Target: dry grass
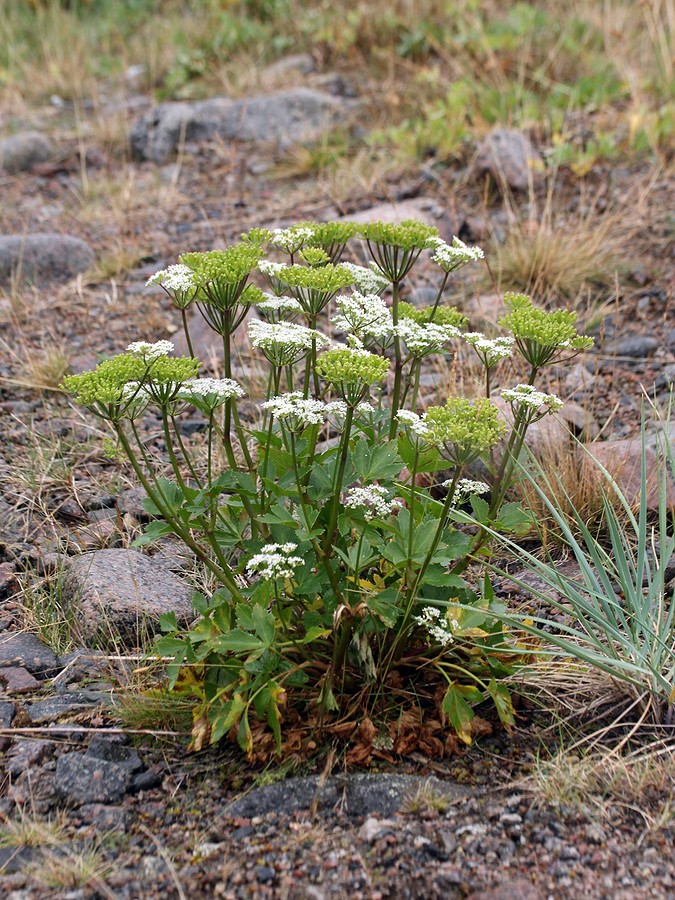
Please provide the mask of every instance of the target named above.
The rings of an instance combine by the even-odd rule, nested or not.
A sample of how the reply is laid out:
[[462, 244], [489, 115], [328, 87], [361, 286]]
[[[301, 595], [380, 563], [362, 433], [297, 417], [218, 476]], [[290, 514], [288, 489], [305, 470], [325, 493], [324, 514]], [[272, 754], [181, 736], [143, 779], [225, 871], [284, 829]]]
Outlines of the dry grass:
[[68, 840], [66, 829], [66, 815], [62, 812], [54, 818], [43, 819], [38, 817], [17, 805], [14, 817], [4, 816], [0, 817], [0, 847], [9, 848], [59, 846]]
[[105, 881], [119, 865], [118, 861], [114, 865], [106, 859], [104, 849], [98, 844], [92, 844], [76, 849], [62, 847], [58, 850], [44, 850], [40, 859], [26, 867], [25, 872], [32, 879], [47, 888], [69, 891], [86, 888], [94, 889], [97, 893], [113, 900], [117, 895], [106, 885]]

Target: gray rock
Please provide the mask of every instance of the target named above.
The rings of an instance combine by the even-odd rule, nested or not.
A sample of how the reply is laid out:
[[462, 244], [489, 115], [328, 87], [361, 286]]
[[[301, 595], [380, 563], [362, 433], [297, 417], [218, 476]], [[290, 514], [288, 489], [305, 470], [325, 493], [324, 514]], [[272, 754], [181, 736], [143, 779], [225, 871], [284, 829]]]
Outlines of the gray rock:
[[0, 667], [22, 667], [34, 675], [48, 676], [55, 673], [59, 667], [58, 658], [53, 651], [33, 634], [20, 632], [13, 632], [0, 635]]
[[76, 805], [98, 803], [114, 803], [120, 800], [127, 791], [132, 779], [132, 773], [128, 767], [109, 761], [98, 759], [82, 752], [72, 752], [60, 756], [57, 761], [54, 783], [55, 790], [60, 797], [67, 802]]
[[174, 611], [180, 624], [188, 624], [194, 615], [191, 603], [192, 588], [170, 571], [166, 565], [135, 550], [109, 549], [86, 553], [73, 559], [64, 580], [63, 593], [65, 601], [76, 607], [83, 638], [88, 642], [97, 637], [120, 636], [134, 646], [157, 629], [159, 616], [163, 613]]
[[91, 711], [102, 704], [109, 701], [108, 695], [91, 691], [80, 691], [69, 694], [60, 695], [25, 705], [25, 709], [32, 723], [37, 724], [53, 723], [65, 717]]
[[2, 700], [4, 701], [0, 701], [0, 729], [10, 729], [16, 710], [15, 704], [11, 702]]
[[658, 339], [650, 335], [630, 335], [616, 341], [610, 348], [604, 348], [615, 355], [637, 359], [643, 359], [653, 355], [658, 348], [660, 343]]
[[133, 774], [142, 771], [144, 765], [137, 751], [126, 745], [120, 737], [116, 735], [97, 734], [92, 739], [87, 750], [87, 755], [100, 760], [111, 762], [128, 769]]
[[273, 82], [285, 78], [290, 74], [297, 73], [305, 75], [310, 74], [316, 71], [316, 64], [312, 56], [307, 53], [299, 53], [283, 57], [266, 67], [261, 74], [261, 79], [265, 82]]
[[78, 810], [78, 815], [81, 822], [94, 825], [98, 833], [106, 833], [115, 831], [125, 833], [127, 825], [127, 814], [123, 807], [96, 803], [81, 805]]
[[24, 771], [41, 763], [53, 755], [56, 745], [53, 741], [37, 739], [24, 739], [15, 742], [7, 754], [6, 759], [6, 772], [14, 777]]
[[47, 137], [36, 131], [25, 131], [0, 140], [0, 168], [11, 174], [13, 174], [30, 169], [33, 165], [49, 160], [53, 154], [53, 148]]
[[217, 136], [225, 140], [275, 142], [288, 146], [298, 142], [315, 140], [344, 116], [345, 106], [343, 102], [325, 93], [301, 87], [285, 91], [238, 100], [218, 98], [193, 103], [175, 102], [161, 104], [135, 122], [131, 130], [131, 146], [135, 157], [161, 163], [166, 162], [183, 141], [194, 142], [207, 140]]
[[668, 392], [675, 389], [675, 364], [670, 364], [665, 366], [662, 372], [657, 377], [654, 383], [654, 386], [657, 392]]
[[518, 130], [498, 128], [490, 133], [478, 147], [475, 160], [476, 167], [479, 172], [491, 175], [495, 182], [502, 187], [507, 186], [513, 190], [524, 191], [528, 190], [529, 186], [540, 178], [543, 165], [541, 157], [527, 136]]
[[442, 208], [433, 200], [423, 197], [404, 200], [399, 203], [383, 203], [357, 213], [342, 217], [343, 220], [364, 224], [380, 221], [390, 224], [396, 224], [409, 219], [420, 221], [428, 225], [436, 225], [438, 220], [443, 214]]
[[38, 233], [29, 235], [0, 235], [0, 285], [7, 286], [14, 280], [65, 282], [90, 268], [95, 260], [94, 253], [86, 242], [76, 237], [54, 233]]
[[438, 295], [438, 288], [423, 286], [412, 290], [408, 298], [404, 298], [417, 307], [433, 306], [437, 299]]
[[273, 812], [290, 813], [299, 810], [308, 809], [317, 803], [317, 809], [325, 811], [338, 807], [350, 815], [359, 817], [372, 815], [389, 816], [393, 814], [421, 789], [431, 789], [451, 801], [472, 795], [473, 791], [468, 787], [433, 777], [425, 778], [419, 776], [354, 774], [330, 777], [321, 785], [319, 777], [303, 777], [293, 778], [254, 790], [226, 806], [224, 814], [234, 817], [248, 818]]

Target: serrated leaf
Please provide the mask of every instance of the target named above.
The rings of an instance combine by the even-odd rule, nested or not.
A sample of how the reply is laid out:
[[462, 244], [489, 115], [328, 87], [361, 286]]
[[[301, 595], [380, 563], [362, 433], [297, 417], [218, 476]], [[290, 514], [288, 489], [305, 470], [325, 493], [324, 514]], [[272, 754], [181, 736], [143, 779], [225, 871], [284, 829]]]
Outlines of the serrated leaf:
[[222, 652], [227, 651], [238, 653], [265, 649], [265, 645], [258, 636], [249, 633], [237, 628], [223, 635], [213, 642], [213, 650]]
[[211, 724], [211, 735], [210, 740], [212, 744], [216, 743], [231, 730], [232, 727], [237, 724], [242, 713], [246, 708], [246, 703], [240, 693], [235, 693], [232, 699], [221, 706], [215, 711], [210, 711], [209, 716]]
[[489, 693], [492, 698], [500, 720], [509, 732], [515, 725], [515, 711], [510, 693], [506, 685], [497, 683], [493, 678], [489, 683], [487, 688]]
[[385, 625], [390, 628], [395, 626], [401, 612], [399, 604], [400, 600], [400, 593], [396, 587], [391, 587], [382, 591], [368, 595], [365, 600], [368, 609], [375, 615], [382, 620]]
[[472, 743], [471, 723], [475, 716], [474, 712], [459, 685], [452, 683], [448, 688], [441, 704], [441, 711], [453, 727], [461, 741], [468, 745]]

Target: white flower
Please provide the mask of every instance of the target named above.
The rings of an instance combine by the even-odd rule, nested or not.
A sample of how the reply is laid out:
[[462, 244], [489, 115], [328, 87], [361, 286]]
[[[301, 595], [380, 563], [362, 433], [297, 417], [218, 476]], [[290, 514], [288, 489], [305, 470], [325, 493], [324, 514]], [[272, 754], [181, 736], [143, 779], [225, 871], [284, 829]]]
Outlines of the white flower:
[[272, 580], [289, 578], [293, 577], [293, 569], [303, 563], [303, 558], [291, 555], [293, 551], [297, 549], [297, 544], [288, 542], [283, 544], [268, 544], [263, 547], [260, 552], [252, 557], [245, 566], [249, 575], [258, 574], [265, 579]]
[[564, 402], [554, 394], [549, 394], [536, 390], [533, 385], [519, 384], [515, 388], [501, 390], [501, 396], [514, 407], [519, 407], [538, 412], [542, 415], [555, 412], [562, 408]]
[[270, 242], [276, 246], [292, 254], [298, 251], [309, 241], [314, 237], [315, 229], [308, 226], [297, 226], [284, 229], [277, 228], [273, 230], [271, 235]]
[[358, 404], [355, 410], [356, 415], [369, 415], [375, 412], [375, 408], [368, 402], [363, 402]]
[[318, 350], [330, 345], [330, 340], [322, 334], [299, 324], [287, 322], [277, 323], [271, 323], [253, 319], [249, 324], [249, 333], [252, 345], [261, 349], [267, 358], [275, 365], [288, 365], [294, 362], [311, 349], [314, 341]]
[[195, 378], [185, 382], [181, 389], [180, 398], [214, 409], [229, 399], [236, 399], [245, 396], [245, 390], [233, 379]]
[[389, 280], [374, 265], [368, 268], [348, 262], [341, 262], [342, 268], [347, 269], [354, 279], [355, 286], [361, 291], [367, 294], [381, 294], [390, 284]]
[[331, 414], [340, 419], [344, 419], [347, 414], [347, 404], [341, 400], [337, 400], [326, 403], [326, 413]]
[[146, 285], [149, 286], [157, 284], [169, 291], [180, 293], [186, 293], [194, 290], [196, 286], [194, 282], [194, 271], [184, 264], [175, 264], [163, 270], [159, 270], [147, 280]]
[[174, 350], [174, 343], [165, 339], [154, 343], [139, 341], [133, 342], [127, 346], [126, 351], [140, 357], [146, 362], [154, 360], [162, 356], [166, 356]]
[[501, 360], [510, 356], [515, 342], [514, 337], [498, 337], [494, 339], [487, 339], [481, 332], [470, 332], [464, 334], [464, 338], [467, 343], [472, 346], [485, 366], [489, 368], [495, 365]]
[[411, 355], [417, 357], [421, 357], [441, 350], [446, 343], [458, 337], [461, 333], [457, 327], [450, 325], [442, 325], [431, 323], [419, 324], [410, 319], [403, 319], [395, 326], [394, 330], [398, 337], [404, 341]]
[[[489, 492], [490, 487], [487, 483], [480, 481], [476, 481], [469, 479], [460, 479], [457, 483], [455, 489], [455, 502], [461, 502], [468, 496], [472, 494], [484, 494]], [[451, 488], [453, 482], [451, 478], [442, 483], [443, 487]]]
[[477, 246], [469, 247], [457, 237], [453, 238], [452, 244], [447, 243], [438, 237], [431, 237], [427, 243], [428, 248], [432, 250], [432, 259], [441, 266], [444, 271], [450, 272], [472, 261], [476, 261], [484, 257], [484, 252]]
[[419, 437], [424, 438], [428, 437], [429, 431], [428, 427], [419, 415], [411, 411], [402, 409], [397, 412], [397, 420], [405, 426], [408, 431]]
[[261, 259], [258, 264], [258, 270], [263, 274], [272, 277], [277, 277], [287, 266], [286, 264], [266, 259]]
[[414, 620], [425, 628], [430, 637], [436, 642], [445, 647], [453, 643], [454, 637], [453, 630], [459, 627], [459, 623], [455, 620], [450, 620], [445, 617], [441, 617], [440, 609], [429, 606], [424, 608], [419, 616], [414, 617]]
[[302, 312], [302, 307], [298, 301], [293, 298], [266, 293], [264, 293], [264, 299], [255, 304], [258, 311], [265, 313], [288, 312]]
[[287, 423], [291, 430], [300, 430], [309, 425], [319, 425], [323, 423], [328, 412], [332, 411], [328, 407], [333, 406], [312, 398], [303, 398], [302, 392], [293, 392], [277, 396], [263, 402], [262, 406], [276, 418], [280, 420], [288, 420]]
[[376, 293], [363, 294], [355, 291], [352, 296], [341, 296], [336, 298], [338, 314], [331, 319], [336, 328], [343, 332], [353, 331], [357, 333], [379, 338], [384, 337], [393, 330], [393, 320], [390, 312], [382, 298]]
[[365, 510], [364, 517], [366, 521], [371, 521], [374, 517], [384, 518], [391, 514], [393, 510], [402, 505], [399, 498], [390, 498], [388, 489], [380, 485], [375, 484], [364, 487], [357, 487], [350, 489], [346, 495], [344, 502], [345, 507], [353, 509], [361, 508]]

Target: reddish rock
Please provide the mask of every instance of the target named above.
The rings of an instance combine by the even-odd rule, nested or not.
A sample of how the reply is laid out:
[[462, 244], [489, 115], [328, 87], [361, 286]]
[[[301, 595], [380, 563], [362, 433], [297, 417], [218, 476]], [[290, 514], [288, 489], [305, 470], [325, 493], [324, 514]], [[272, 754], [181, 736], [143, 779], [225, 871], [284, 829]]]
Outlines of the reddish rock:
[[[610, 476], [614, 479], [630, 505], [639, 506], [641, 493], [642, 450], [641, 439], [632, 439], [594, 443], [577, 451], [580, 455], [580, 464], [589, 476], [594, 473], [598, 480], [606, 484], [606, 478], [594, 460], [607, 470]], [[658, 510], [663, 474], [663, 466], [654, 450], [645, 448], [645, 458], [647, 473], [647, 508], [651, 511]], [[666, 499], [669, 509], [675, 509], [675, 484], [668, 474], [666, 480]]]
[[41, 685], [39, 681], [24, 668], [20, 667], [5, 667], [0, 669], [0, 682], [9, 694], [18, 694], [31, 692], [40, 689]]

